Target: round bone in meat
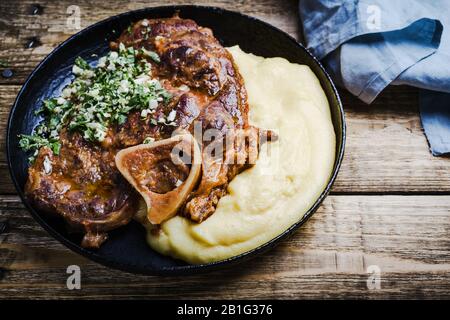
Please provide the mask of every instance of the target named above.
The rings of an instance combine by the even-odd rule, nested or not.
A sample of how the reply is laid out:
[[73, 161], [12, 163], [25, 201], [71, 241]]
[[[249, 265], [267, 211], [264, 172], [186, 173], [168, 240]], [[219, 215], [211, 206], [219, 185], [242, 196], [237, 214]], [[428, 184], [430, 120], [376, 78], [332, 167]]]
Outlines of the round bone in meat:
[[147, 218], [153, 224], [159, 224], [173, 217], [185, 201], [199, 180], [201, 170], [201, 153], [197, 142], [191, 134], [181, 134], [173, 137], [148, 144], [143, 144], [127, 148], [118, 152], [115, 157], [116, 166], [129, 183], [141, 194], [147, 205]]

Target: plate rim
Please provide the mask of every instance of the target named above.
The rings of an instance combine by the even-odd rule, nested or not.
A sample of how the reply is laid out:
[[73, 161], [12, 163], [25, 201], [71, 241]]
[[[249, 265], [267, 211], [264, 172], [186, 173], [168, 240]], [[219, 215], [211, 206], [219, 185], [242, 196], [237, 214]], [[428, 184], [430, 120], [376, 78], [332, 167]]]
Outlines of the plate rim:
[[[346, 140], [346, 124], [344, 111], [341, 99], [334, 83], [325, 69], [315, 56], [292, 36], [267, 22], [243, 13], [214, 6], [192, 5], [169, 5], [167, 6], [157, 6], [128, 11], [107, 18], [90, 25], [69, 37], [57, 46], [41, 61], [37, 65], [25, 80], [15, 99], [8, 116], [6, 131], [6, 157], [9, 173], [16, 191], [25, 207], [35, 220], [55, 239], [71, 250], [99, 264], [126, 272], [145, 275], [181, 275], [202, 273], [225, 268], [250, 259], [271, 249], [282, 240], [288, 237], [305, 223], [316, 211], [330, 192], [331, 188], [335, 181], [340, 169], [344, 156]], [[12, 168], [11, 148], [16, 147], [11, 145], [11, 128], [15, 112], [21, 98], [27, 90], [35, 75], [46, 63], [53, 56], [68, 43], [97, 26], [122, 17], [131, 16], [151, 11], [156, 9], [169, 10], [198, 9], [239, 16], [283, 34], [287, 41], [293, 42], [299, 49], [305, 51], [322, 72], [331, 88], [336, 100], [339, 113], [339, 120], [342, 124], [340, 148], [336, 150], [336, 156], [332, 173], [324, 189], [314, 203], [298, 221], [272, 239], [252, 249], [231, 257], [222, 260], [209, 263], [191, 264], [158, 268], [142, 268], [129, 264], [124, 264], [110, 259], [106, 256], [98, 255], [97, 252], [85, 249], [69, 240], [45, 222], [37, 211], [28, 203]]]

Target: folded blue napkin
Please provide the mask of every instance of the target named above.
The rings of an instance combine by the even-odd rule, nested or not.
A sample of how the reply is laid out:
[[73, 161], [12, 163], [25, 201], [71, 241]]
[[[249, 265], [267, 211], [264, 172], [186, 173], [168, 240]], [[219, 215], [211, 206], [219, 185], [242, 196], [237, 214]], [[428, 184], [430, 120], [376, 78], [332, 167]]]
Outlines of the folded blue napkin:
[[421, 0], [346, 0], [300, 0], [300, 14], [304, 35], [308, 49], [322, 61], [336, 82], [367, 103], [371, 103], [388, 84], [405, 84], [421, 88], [420, 97], [420, 108], [422, 123], [433, 155], [450, 153], [450, 1], [446, 0], [425, 1]]

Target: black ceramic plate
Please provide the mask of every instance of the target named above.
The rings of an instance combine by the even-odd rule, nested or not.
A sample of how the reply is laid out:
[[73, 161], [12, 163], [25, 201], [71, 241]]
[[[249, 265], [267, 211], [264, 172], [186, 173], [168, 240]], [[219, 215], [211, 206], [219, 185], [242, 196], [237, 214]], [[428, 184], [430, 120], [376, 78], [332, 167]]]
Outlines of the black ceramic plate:
[[[81, 31], [63, 43], [41, 62], [29, 77], [18, 95], [9, 117], [7, 133], [7, 159], [12, 179], [21, 198], [35, 219], [54, 237], [71, 249], [95, 261], [111, 267], [131, 272], [150, 274], [169, 274], [194, 273], [227, 266], [253, 257], [272, 247], [299, 227], [312, 215], [328, 193], [335, 179], [343, 157], [345, 137], [345, 124], [342, 106], [337, 92], [330, 78], [316, 59], [290, 36], [266, 23], [251, 17], [218, 8], [193, 6], [170, 6], [145, 9], [126, 13], [104, 20]], [[79, 247], [81, 236], [68, 233], [62, 220], [48, 217], [35, 210], [25, 199], [23, 192], [27, 176], [27, 155], [18, 148], [18, 135], [22, 133], [29, 134], [40, 119], [33, 114], [41, 105], [43, 99], [59, 95], [62, 88], [72, 80], [71, 69], [75, 58], [80, 55], [87, 60], [93, 60], [92, 54], [102, 55], [107, 52], [109, 41], [114, 39], [133, 22], [145, 18], [171, 17], [178, 10], [182, 18], [190, 18], [196, 21], [199, 25], [211, 28], [216, 36], [224, 46], [240, 45], [244, 51], [267, 57], [283, 57], [292, 62], [308, 65], [319, 79], [329, 101], [337, 140], [334, 170], [327, 187], [307, 213], [296, 223], [277, 237], [257, 248], [229, 259], [214, 263], [199, 265], [192, 265], [158, 254], [146, 244], [144, 229], [135, 222], [111, 232], [109, 239], [97, 252]]]

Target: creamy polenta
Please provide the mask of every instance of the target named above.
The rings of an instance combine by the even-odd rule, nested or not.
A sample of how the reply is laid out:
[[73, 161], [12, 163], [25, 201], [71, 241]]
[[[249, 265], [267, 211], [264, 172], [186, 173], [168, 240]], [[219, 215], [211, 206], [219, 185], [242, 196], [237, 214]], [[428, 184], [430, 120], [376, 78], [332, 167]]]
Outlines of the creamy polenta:
[[228, 194], [221, 199], [214, 214], [205, 221], [199, 224], [180, 216], [175, 216], [161, 225], [159, 232], [152, 231], [153, 227], [147, 224], [147, 240], [150, 246], [158, 252], [196, 264], [216, 261], [231, 257], [255, 248], [274, 238], [300, 219], [313, 204], [324, 189], [331, 175], [335, 158], [335, 137], [328, 102], [318, 80], [309, 67], [289, 62], [282, 58], [265, 58], [245, 53], [237, 46], [227, 48], [231, 53], [243, 77], [248, 94], [250, 124], [261, 128], [274, 130], [279, 136], [278, 141], [264, 144], [255, 166], [235, 177], [228, 186]]

